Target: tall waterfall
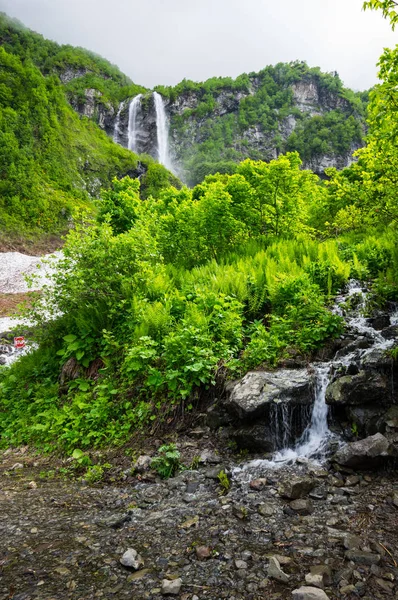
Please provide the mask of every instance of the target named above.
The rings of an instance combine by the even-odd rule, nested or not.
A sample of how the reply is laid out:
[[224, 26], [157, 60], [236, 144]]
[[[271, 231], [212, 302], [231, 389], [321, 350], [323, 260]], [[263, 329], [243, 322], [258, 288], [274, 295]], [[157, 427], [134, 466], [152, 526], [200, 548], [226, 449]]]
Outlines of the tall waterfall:
[[134, 152], [137, 152], [137, 134], [138, 132], [137, 117], [140, 110], [141, 100], [142, 94], [139, 94], [132, 99], [129, 106], [128, 136], [128, 149]]
[[157, 136], [158, 154], [158, 161], [171, 171], [172, 169], [172, 162], [169, 153], [169, 124], [161, 95], [156, 92], [153, 93], [156, 113]]
[[114, 129], [113, 140], [116, 143], [120, 143], [120, 138], [121, 134], [120, 127], [120, 123], [121, 113], [125, 105], [126, 101], [122, 101], [119, 107], [116, 117]]

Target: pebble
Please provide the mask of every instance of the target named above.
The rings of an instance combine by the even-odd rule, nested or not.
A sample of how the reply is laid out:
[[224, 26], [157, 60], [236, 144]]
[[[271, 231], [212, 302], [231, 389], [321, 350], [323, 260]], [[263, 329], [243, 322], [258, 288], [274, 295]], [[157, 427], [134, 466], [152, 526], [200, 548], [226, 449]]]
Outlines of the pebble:
[[131, 568], [135, 570], [139, 570], [144, 564], [142, 558], [135, 549], [129, 548], [123, 555], [120, 560], [120, 563], [127, 568]]
[[274, 556], [270, 558], [267, 573], [268, 577], [275, 580], [285, 583], [289, 580], [289, 576], [282, 571], [280, 564], [277, 558]]
[[161, 593], [164, 595], [178, 595], [182, 586], [182, 582], [181, 578], [178, 578], [173, 580], [163, 579], [162, 582], [161, 589]]

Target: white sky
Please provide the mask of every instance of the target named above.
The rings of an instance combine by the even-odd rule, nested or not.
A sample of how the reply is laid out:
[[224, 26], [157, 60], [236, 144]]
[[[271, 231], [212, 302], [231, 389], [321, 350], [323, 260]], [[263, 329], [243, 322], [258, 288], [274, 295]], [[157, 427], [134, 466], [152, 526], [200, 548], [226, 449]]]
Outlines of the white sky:
[[118, 0], [0, 0], [0, 10], [19, 19], [30, 28], [55, 41], [85, 47], [102, 55], [115, 64], [135, 82], [150, 87], [158, 84], [173, 85], [185, 78], [201, 81], [213, 76], [236, 76], [243, 72], [258, 71], [267, 65], [304, 59], [311, 66], [319, 66], [325, 71], [338, 71], [346, 86], [359, 90], [367, 89], [376, 82], [376, 63], [384, 47], [393, 47], [398, 41], [398, 33], [391, 32], [389, 25], [378, 12], [362, 12], [362, 0]]

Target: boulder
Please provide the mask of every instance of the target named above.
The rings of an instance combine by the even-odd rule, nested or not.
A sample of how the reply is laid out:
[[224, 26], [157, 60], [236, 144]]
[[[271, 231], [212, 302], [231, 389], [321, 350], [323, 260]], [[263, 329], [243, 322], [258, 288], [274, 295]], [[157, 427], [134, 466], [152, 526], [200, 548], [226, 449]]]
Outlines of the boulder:
[[253, 420], [260, 416], [264, 416], [271, 405], [280, 402], [303, 405], [311, 404], [313, 400], [312, 387], [312, 379], [307, 369], [280, 369], [274, 372], [261, 371], [249, 372], [240, 380], [229, 385], [230, 394], [225, 407], [243, 420]]
[[361, 370], [359, 373], [351, 375], [343, 375], [327, 386], [325, 399], [327, 404], [333, 406], [350, 405], [383, 404], [388, 404], [388, 399], [390, 395], [390, 382], [388, 378], [381, 373], [371, 371]]
[[304, 478], [292, 477], [289, 481], [285, 482], [279, 491], [280, 496], [293, 500], [304, 497], [316, 486], [316, 482], [309, 478]]
[[390, 442], [380, 432], [374, 435], [361, 440], [347, 444], [337, 451], [333, 458], [335, 462], [342, 466], [350, 468], [374, 468], [380, 465], [384, 460], [390, 456], [392, 452]]
[[386, 339], [389, 340], [394, 339], [398, 339], [398, 325], [391, 325], [381, 331], [381, 335]]

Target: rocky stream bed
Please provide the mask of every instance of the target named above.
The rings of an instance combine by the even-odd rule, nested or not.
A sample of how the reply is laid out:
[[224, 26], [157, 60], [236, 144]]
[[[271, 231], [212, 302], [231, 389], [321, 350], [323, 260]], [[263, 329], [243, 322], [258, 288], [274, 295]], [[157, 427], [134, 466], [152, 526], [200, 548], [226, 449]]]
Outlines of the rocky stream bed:
[[[133, 475], [127, 458], [111, 470], [114, 481], [90, 486], [83, 481], [64, 479], [54, 473], [54, 460], [36, 457], [24, 449], [4, 452], [1, 457], [0, 494], [0, 600], [124, 598], [159, 600], [169, 593], [184, 600], [225, 598], [231, 600], [292, 599], [313, 600], [361, 597], [367, 599], [398, 597], [397, 539], [398, 535], [398, 480], [393, 470], [358, 473], [336, 466], [321, 467], [303, 459], [293, 466], [273, 469], [234, 460], [230, 451], [223, 451], [219, 439], [206, 430], [194, 430], [180, 440], [178, 445], [185, 460], [194, 455], [201, 457], [197, 469], [184, 471], [167, 481], [158, 479], [147, 469]], [[231, 488], [223, 496], [217, 476], [221, 469], [230, 474]], [[120, 562], [127, 549], [134, 549], [139, 556], [130, 555], [132, 567], [124, 566]]]

